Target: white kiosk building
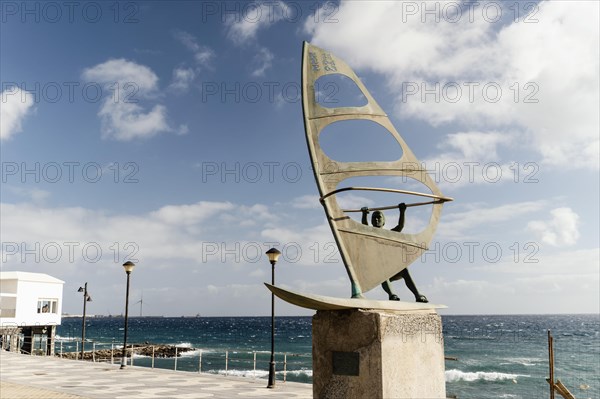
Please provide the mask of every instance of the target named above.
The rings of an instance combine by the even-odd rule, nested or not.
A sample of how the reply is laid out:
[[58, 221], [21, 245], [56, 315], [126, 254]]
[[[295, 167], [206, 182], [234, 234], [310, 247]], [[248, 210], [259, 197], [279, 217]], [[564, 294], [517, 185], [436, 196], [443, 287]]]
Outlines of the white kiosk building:
[[54, 353], [54, 339], [56, 331], [56, 326], [61, 324], [63, 281], [42, 273], [36, 273], [13, 271], [0, 272], [0, 324], [1, 348], [13, 351], [20, 351], [25, 353], [49, 355]]

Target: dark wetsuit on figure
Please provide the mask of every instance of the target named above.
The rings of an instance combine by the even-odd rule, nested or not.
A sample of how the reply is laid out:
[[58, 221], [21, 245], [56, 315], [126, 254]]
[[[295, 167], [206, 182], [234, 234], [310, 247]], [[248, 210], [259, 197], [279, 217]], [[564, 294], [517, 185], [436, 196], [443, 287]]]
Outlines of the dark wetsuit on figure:
[[[393, 293], [391, 286], [391, 281], [395, 281], [403, 278], [407, 286], [414, 295], [417, 302], [428, 302], [427, 298], [419, 293], [409, 273], [407, 267], [398, 273], [382, 283], [382, 287], [388, 295], [390, 300], [395, 300], [399, 301], [400, 299], [397, 295]], [[371, 223], [373, 227], [380, 228], [384, 227], [385, 221], [384, 214], [380, 211], [373, 212]], [[404, 226], [406, 206], [403, 202], [399, 206], [400, 213], [398, 225], [390, 230], [400, 232], [401, 232]], [[364, 207], [361, 208], [362, 214], [362, 223], [368, 226], [367, 215], [369, 212], [368, 208]]]

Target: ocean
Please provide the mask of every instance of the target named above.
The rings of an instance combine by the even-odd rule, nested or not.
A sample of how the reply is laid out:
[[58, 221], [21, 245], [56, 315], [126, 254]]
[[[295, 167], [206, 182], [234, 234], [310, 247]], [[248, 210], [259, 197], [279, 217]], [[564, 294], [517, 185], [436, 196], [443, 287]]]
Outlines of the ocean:
[[[486, 316], [443, 316], [445, 354], [458, 360], [446, 360], [446, 377], [447, 393], [461, 399], [514, 398], [549, 398], [549, 386], [545, 379], [549, 376], [547, 330], [551, 330], [554, 340], [555, 366], [555, 379], [560, 379], [578, 399], [600, 399], [600, 315], [490, 315]], [[130, 317], [128, 332], [128, 343], [148, 343], [176, 345], [193, 349], [177, 359], [155, 359], [154, 367], [180, 370], [184, 372], [204, 372], [242, 376], [267, 379], [270, 354], [270, 317], [197, 317], [193, 318], [151, 317]], [[277, 317], [275, 341], [277, 380], [283, 380], [310, 383], [312, 378], [311, 337], [311, 317]], [[86, 351], [93, 349], [120, 348], [123, 340], [123, 318], [119, 317], [86, 318]], [[81, 337], [81, 318], [63, 318], [62, 325], [58, 327], [56, 351], [74, 351]], [[134, 365], [152, 367], [152, 358], [135, 355]]]

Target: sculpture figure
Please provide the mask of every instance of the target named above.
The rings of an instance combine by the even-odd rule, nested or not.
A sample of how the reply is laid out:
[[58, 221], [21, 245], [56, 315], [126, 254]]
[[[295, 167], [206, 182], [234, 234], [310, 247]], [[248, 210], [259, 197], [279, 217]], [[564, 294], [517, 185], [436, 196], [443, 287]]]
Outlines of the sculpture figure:
[[[353, 299], [365, 301], [364, 293], [384, 283], [384, 287], [393, 301], [398, 297], [390, 290], [389, 281], [403, 278], [419, 302], [426, 302], [427, 298], [419, 294], [409, 274], [404, 270], [427, 250], [440, 220], [443, 204], [453, 199], [443, 196], [433, 180], [395, 128], [386, 114], [354, 72], [344, 61], [327, 51], [305, 42], [303, 49], [302, 76], [302, 102], [307, 144], [321, 203], [350, 281], [350, 295]], [[410, 198], [427, 198], [422, 202], [407, 201], [406, 207], [424, 206], [431, 210], [428, 224], [421, 231], [409, 234], [400, 231], [402, 222], [394, 231], [380, 228], [383, 224], [378, 221], [373, 228], [350, 217], [348, 213], [361, 212], [361, 209], [342, 209], [337, 195], [347, 191], [373, 191], [406, 195]], [[320, 135], [328, 126], [344, 121], [366, 121], [384, 128], [400, 146], [401, 151], [397, 151], [398, 160], [390, 161], [361, 161], [355, 160], [339, 161], [332, 158], [321, 148]], [[367, 101], [363, 106], [335, 106], [317, 101], [318, 79], [333, 79], [340, 75], [354, 82]], [[377, 178], [382, 176], [399, 176], [414, 180], [418, 191], [411, 191], [395, 187], [349, 186], [345, 183], [355, 178]], [[371, 212], [397, 208], [397, 204], [374, 207]], [[375, 217], [383, 222], [383, 214], [378, 213]]]
[[[392, 291], [391, 281], [395, 281], [400, 279], [404, 279], [406, 285], [414, 295], [417, 302], [427, 303], [428, 299], [424, 295], [420, 294], [407, 268], [405, 268], [381, 284], [383, 289], [388, 295], [390, 300], [400, 301], [400, 298]], [[382, 211], [377, 210], [373, 212], [371, 220], [371, 225], [376, 228], [382, 228], [385, 224], [385, 217]], [[398, 225], [391, 229], [392, 231], [401, 232], [404, 227], [405, 220], [406, 204], [402, 203], [398, 205], [400, 214], [399, 217]], [[361, 208], [362, 214], [362, 222], [364, 225], [368, 225], [367, 216], [370, 210], [366, 207]]]

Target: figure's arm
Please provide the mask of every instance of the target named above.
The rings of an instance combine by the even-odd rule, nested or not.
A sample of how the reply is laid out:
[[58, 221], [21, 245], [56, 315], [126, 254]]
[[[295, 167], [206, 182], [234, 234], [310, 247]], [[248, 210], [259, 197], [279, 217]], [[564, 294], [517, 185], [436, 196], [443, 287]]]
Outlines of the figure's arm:
[[362, 214], [362, 221], [361, 219], [362, 224], [367, 225], [368, 225], [368, 221], [367, 216], [369, 214], [369, 210], [367, 207], [363, 207], [361, 208]]
[[391, 230], [398, 232], [401, 232], [404, 226], [405, 222], [405, 214], [406, 208], [407, 208], [405, 203], [401, 203], [398, 205], [400, 213], [399, 218], [398, 225]]

